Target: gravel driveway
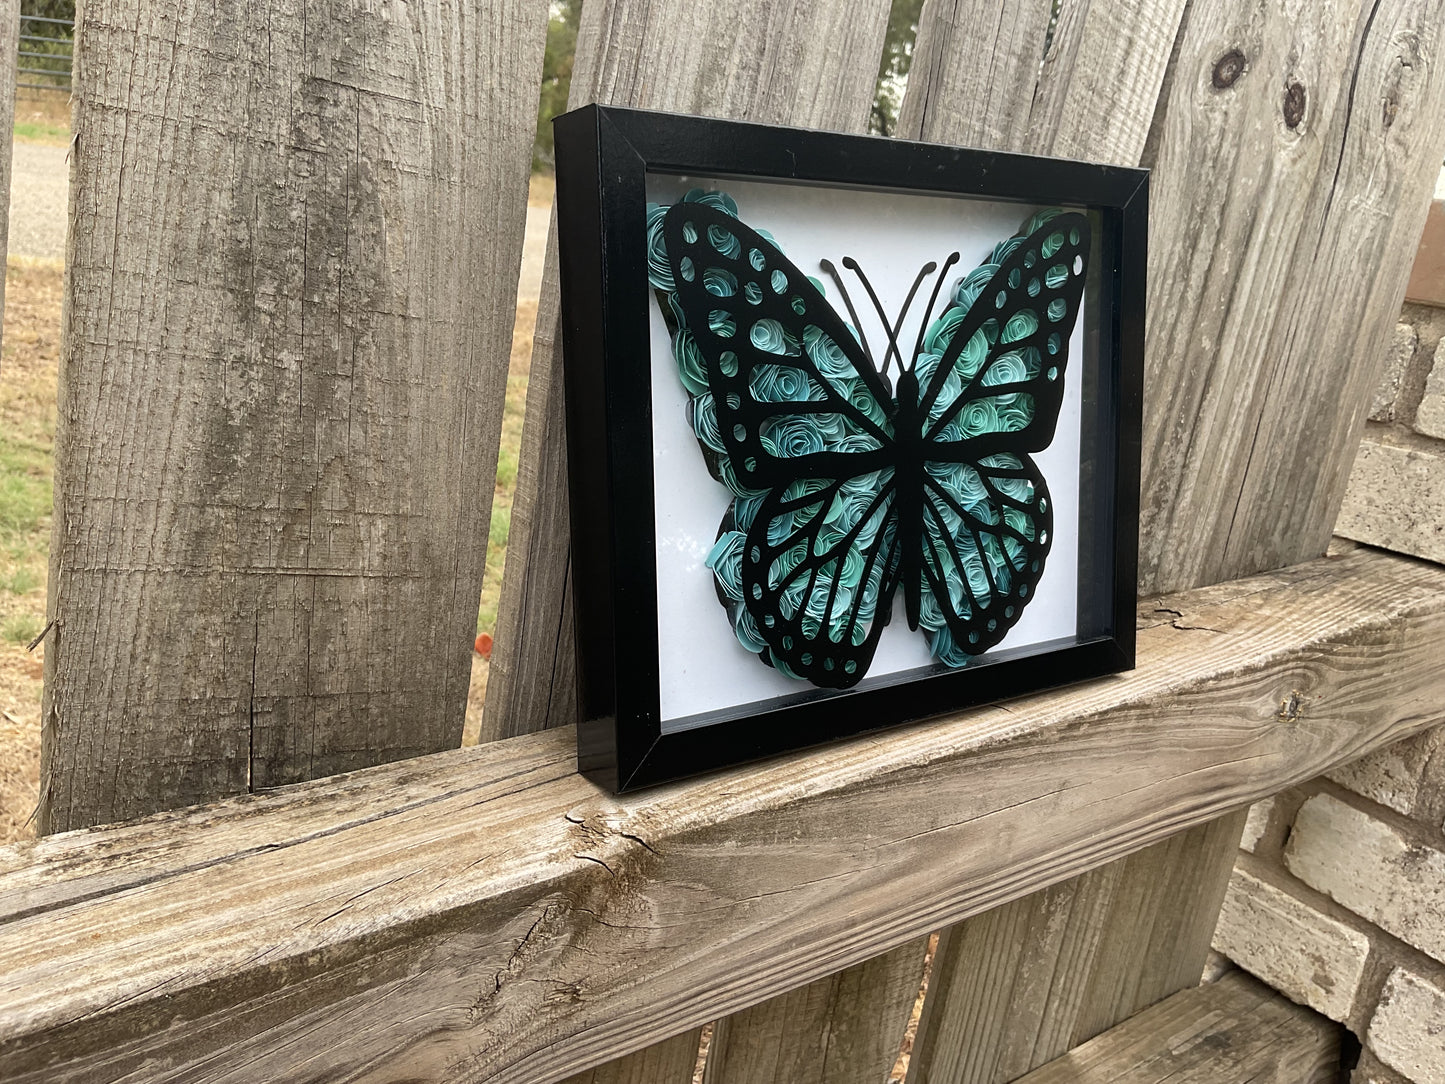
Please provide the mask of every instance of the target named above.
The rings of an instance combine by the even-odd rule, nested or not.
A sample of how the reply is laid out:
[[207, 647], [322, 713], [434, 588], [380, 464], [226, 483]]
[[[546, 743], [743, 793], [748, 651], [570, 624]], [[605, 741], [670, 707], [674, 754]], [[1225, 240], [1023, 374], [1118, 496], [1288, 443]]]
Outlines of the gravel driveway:
[[8, 250], [10, 254], [46, 258], [64, 258], [68, 180], [67, 147], [17, 141], [13, 148]]

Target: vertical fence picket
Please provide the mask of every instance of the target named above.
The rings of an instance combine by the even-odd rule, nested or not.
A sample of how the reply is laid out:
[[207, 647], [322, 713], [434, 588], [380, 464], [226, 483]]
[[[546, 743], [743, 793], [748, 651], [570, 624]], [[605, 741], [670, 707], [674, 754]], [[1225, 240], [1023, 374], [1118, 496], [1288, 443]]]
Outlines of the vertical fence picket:
[[1277, 0], [1266, 5], [1236, 2], [1191, 6], [1175, 77], [1156, 117], [1154, 231], [1151, 260], [1141, 525], [1141, 581], [1147, 591], [1179, 590], [1317, 557], [1326, 549], [1388, 340], [1395, 325], [1445, 146], [1445, 8], [1436, 0], [1347, 0], [1302, 6]]
[[919, 989], [928, 938], [924, 936], [870, 960], [761, 1003], [718, 1022], [708, 1053], [704, 1084], [872, 1084], [886, 1079], [898, 1056], [902, 1038]]
[[172, 0], [94, 0], [80, 9], [67, 309], [63, 346], [44, 710], [41, 830], [53, 832], [451, 747], [460, 741], [505, 386], [547, 8], [527, 0], [458, 5], [431, 0], [383, 9], [351, 2], [188, 5]]
[[[847, 131], [866, 129], [889, 7], [887, 0], [827, 0], [805, 5], [773, 5], [751, 0], [600, 0], [583, 8], [569, 105], [598, 102]], [[549, 250], [540, 299], [515, 502], [481, 740], [537, 731], [575, 721], [574, 660], [570, 605], [566, 455], [561, 382], [556, 249]]]
[[[970, 81], [941, 62], [915, 69], [904, 110], [905, 131], [928, 138], [982, 142], [1000, 135], [1020, 142], [989, 145], [1154, 166], [1141, 590], [1146, 593], [1198, 585], [1304, 559], [1323, 551], [1376, 366], [1408, 272], [1409, 237], [1418, 232], [1445, 137], [1440, 71], [1419, 59], [1438, 55], [1441, 13], [1422, 2], [1298, 6], [1205, 5], [1140, 0], [1125, 5], [1066, 3], [1025, 126], [966, 109]], [[1197, 978], [1233, 857], [1241, 822], [1235, 815], [1106, 868], [945, 933], [909, 1077], [936, 1083], [1007, 1081]], [[969, 56], [997, 46], [975, 40], [985, 24], [941, 3], [926, 6], [917, 56]], [[1061, 899], [1073, 906], [1059, 936], [1018, 955], [1017, 932], [1057, 923]], [[1350, 296], [1337, 280], [1346, 250], [1362, 256]], [[1128, 953], [1077, 952], [1086, 935], [1133, 947]], [[1357, 78], [1366, 92], [1351, 101], [1341, 93]], [[1288, 379], [1309, 360], [1313, 376]], [[1187, 899], [1216, 901], [1216, 906], [1183, 907]]]
[[692, 1084], [697, 1064], [702, 1032], [701, 1027], [687, 1031], [651, 1046], [632, 1055], [610, 1061], [594, 1068], [567, 1078], [561, 1084]]
[[1196, 983], [1226, 886], [1213, 872], [1222, 859], [1231, 865], [1243, 823], [1241, 812], [1178, 835], [1167, 842], [964, 921], [941, 934], [909, 1070], [909, 1084], [1004, 1084], [1055, 1058], [1149, 1004]]

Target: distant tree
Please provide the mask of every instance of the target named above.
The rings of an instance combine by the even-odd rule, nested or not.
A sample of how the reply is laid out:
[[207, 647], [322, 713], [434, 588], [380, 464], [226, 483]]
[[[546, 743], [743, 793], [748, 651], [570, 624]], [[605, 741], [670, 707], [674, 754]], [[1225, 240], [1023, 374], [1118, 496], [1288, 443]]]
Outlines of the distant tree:
[[913, 50], [923, 0], [893, 0], [886, 29], [884, 46], [880, 61], [875, 96], [870, 116], [870, 131], [875, 134], [890, 135], [894, 133]]
[[76, 7], [75, 0], [21, 0], [21, 14], [55, 19], [74, 20]]
[[[33, 84], [37, 82], [52, 84], [58, 89], [64, 89], [70, 80], [72, 27], [53, 22], [41, 22], [23, 19], [20, 32], [30, 39], [21, 43], [21, 49], [32, 54], [45, 54], [19, 57], [20, 66], [31, 70], [20, 73], [20, 82]], [[64, 20], [73, 22], [75, 18], [75, 0], [20, 0], [21, 16], [33, 16], [49, 20]]]
[[582, 0], [555, 0], [551, 3], [545, 50], [533, 160], [533, 171], [551, 171], [555, 162], [551, 119], [565, 110], [569, 93]]

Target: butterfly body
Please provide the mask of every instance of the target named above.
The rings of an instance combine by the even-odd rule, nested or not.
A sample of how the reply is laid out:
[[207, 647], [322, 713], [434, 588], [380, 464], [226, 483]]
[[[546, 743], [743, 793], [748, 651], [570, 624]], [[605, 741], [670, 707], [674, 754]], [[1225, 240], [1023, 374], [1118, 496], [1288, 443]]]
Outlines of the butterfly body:
[[906, 360], [895, 339], [904, 313], [891, 326], [866, 279], [849, 259], [878, 311], [900, 371], [891, 383], [862, 339], [769, 237], [750, 228], [725, 206], [685, 200], [664, 211], [654, 226], [663, 251], [655, 283], [674, 328], [674, 353], [690, 375], [690, 417], [713, 474], [735, 494], [709, 559], [740, 641], [772, 666], [823, 687], [847, 688], [868, 671], [900, 583], [908, 627], [925, 630], [935, 657], [954, 666], [998, 643], [1017, 620], [1041, 574], [1050, 543], [1052, 511], [1043, 477], [1028, 455], [1049, 445], [1061, 404], [1066, 343], [1082, 293], [1089, 224], [1082, 215], [1054, 213], [1014, 244], [993, 269], [948, 304]]

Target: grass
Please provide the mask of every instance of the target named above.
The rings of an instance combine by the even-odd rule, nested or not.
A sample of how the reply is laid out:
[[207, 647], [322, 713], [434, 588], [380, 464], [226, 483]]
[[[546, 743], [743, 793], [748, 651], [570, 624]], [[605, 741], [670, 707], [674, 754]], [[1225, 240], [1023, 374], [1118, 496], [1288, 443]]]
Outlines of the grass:
[[53, 262], [27, 261], [16, 257], [7, 266], [3, 351], [0, 355], [0, 843], [21, 836], [38, 793], [39, 727], [43, 647], [27, 653], [26, 646], [44, 627], [62, 287], [62, 269]]
[[69, 139], [69, 127], [42, 122], [17, 121], [13, 126], [13, 135], [17, 140], [59, 145], [65, 145]]
[[21, 90], [17, 95], [13, 135], [19, 141], [65, 146], [70, 138], [70, 104], [68, 92]]
[[0, 640], [19, 646], [26, 646], [38, 636], [43, 627], [43, 622], [38, 616], [27, 612], [18, 612], [7, 615], [0, 623]]
[[483, 586], [477, 621], [477, 633], [494, 633], [496, 625], [501, 584], [510, 532], [512, 508], [517, 476], [527, 379], [532, 342], [532, 328], [536, 314], [535, 301], [524, 299], [519, 308], [515, 327], [501, 442], [496, 473]]

